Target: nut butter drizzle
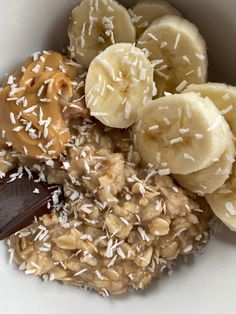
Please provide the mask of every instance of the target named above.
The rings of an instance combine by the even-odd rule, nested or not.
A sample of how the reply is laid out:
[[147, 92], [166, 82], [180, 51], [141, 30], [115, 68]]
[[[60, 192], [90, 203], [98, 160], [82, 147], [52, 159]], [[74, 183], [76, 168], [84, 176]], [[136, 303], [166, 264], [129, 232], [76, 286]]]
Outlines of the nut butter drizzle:
[[71, 98], [73, 91], [73, 80], [76, 76], [76, 69], [66, 63], [66, 59], [61, 54], [51, 51], [46, 51], [41, 55], [37, 53], [33, 55], [33, 59], [28, 59], [22, 67], [16, 70], [14, 74], [10, 76], [0, 91], [0, 122], [1, 128], [6, 135], [6, 139], [11, 142], [13, 147], [22, 153], [34, 158], [56, 158], [63, 152], [64, 146], [70, 138], [70, 132], [62, 113], [62, 102]]

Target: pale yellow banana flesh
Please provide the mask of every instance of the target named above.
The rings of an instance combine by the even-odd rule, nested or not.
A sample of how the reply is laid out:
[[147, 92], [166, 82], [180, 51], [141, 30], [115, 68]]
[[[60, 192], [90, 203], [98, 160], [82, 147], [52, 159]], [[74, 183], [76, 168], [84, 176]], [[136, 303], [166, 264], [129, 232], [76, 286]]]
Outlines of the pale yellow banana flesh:
[[[193, 91], [198, 93], [204, 97], [207, 97], [211, 99], [222, 113], [224, 117], [229, 124], [234, 137], [236, 136], [236, 88], [225, 84], [215, 83], [209, 83], [205, 84], [190, 86], [185, 92]], [[213, 193], [206, 195], [206, 198], [212, 210], [215, 214], [227, 227], [233, 231], [236, 231], [236, 166], [234, 163], [233, 171], [230, 177], [223, 186]]]
[[73, 9], [71, 19], [68, 30], [68, 34], [70, 39], [70, 45], [69, 49], [72, 57], [75, 58], [77, 62], [81, 64], [86, 68], [88, 68], [90, 63], [98, 54], [109, 46], [116, 43], [123, 42], [134, 43], [136, 38], [135, 29], [133, 25], [129, 14], [125, 7], [124, 7], [116, 1], [112, 0], [83, 0], [78, 6]]
[[221, 83], [205, 83], [207, 84], [203, 84], [191, 86], [186, 89], [186, 93], [187, 92], [191, 91], [199, 93], [202, 97], [207, 97], [211, 99], [219, 110], [220, 110], [225, 119], [228, 123], [234, 136], [236, 136], [236, 87], [231, 86]]
[[135, 125], [134, 130], [136, 133], [136, 144], [142, 158], [147, 162], [151, 163], [161, 169], [168, 169], [167, 173], [180, 174], [184, 175], [198, 171], [211, 165], [215, 159], [220, 157], [227, 147], [229, 129], [228, 125], [212, 102], [199, 96], [195, 93], [187, 93], [163, 97], [150, 102], [144, 109], [142, 113], [141, 120]]
[[229, 189], [224, 191], [223, 187], [222, 189], [218, 190], [212, 194], [206, 195], [206, 199], [215, 215], [232, 231], [236, 231], [236, 189]]
[[153, 82], [153, 69], [150, 62], [142, 51], [130, 44], [123, 43], [110, 46], [93, 60], [89, 68], [85, 85], [85, 92], [86, 106], [90, 109], [90, 113], [104, 124], [111, 127], [120, 128], [126, 128], [137, 121], [139, 112], [152, 98]]
[[140, 36], [155, 19], [158, 18], [162, 17], [166, 15], [176, 15], [181, 16], [181, 13], [169, 3], [167, 1], [163, 0], [141, 0], [130, 10], [129, 10], [132, 20], [133, 23], [136, 29], [136, 35], [138, 39]]
[[220, 158], [208, 167], [193, 173], [186, 175], [175, 175], [175, 178], [181, 186], [185, 188], [190, 191], [200, 195], [204, 195], [207, 193], [212, 193], [222, 186], [229, 177], [231, 173], [235, 155], [235, 146], [233, 141], [231, 132], [229, 132], [228, 139], [229, 143], [227, 149]]
[[141, 36], [138, 41], [137, 46], [144, 49], [147, 49], [149, 53], [149, 58], [152, 62], [155, 69], [155, 80], [159, 97], [164, 95], [164, 92], [177, 93], [182, 92], [189, 84], [200, 84], [206, 82], [208, 62], [207, 59], [206, 44], [195, 25], [183, 18], [178, 16], [165, 16], [154, 21]]

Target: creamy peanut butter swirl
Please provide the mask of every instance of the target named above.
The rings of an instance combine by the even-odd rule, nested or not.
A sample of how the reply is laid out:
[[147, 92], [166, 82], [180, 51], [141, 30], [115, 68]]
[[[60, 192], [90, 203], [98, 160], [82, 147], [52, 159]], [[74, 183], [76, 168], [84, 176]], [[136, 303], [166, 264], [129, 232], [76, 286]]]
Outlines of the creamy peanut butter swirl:
[[64, 151], [64, 146], [70, 138], [70, 132], [62, 113], [62, 102], [72, 97], [73, 89], [73, 80], [76, 76], [76, 69], [68, 64], [67, 60], [60, 54], [51, 51], [40, 54], [36, 54], [30, 59], [26, 61], [22, 68], [17, 69], [15, 73], [9, 77], [7, 82], [0, 92], [0, 123], [1, 129], [5, 132], [7, 140], [12, 142], [13, 147], [22, 153], [34, 158], [54, 158]]

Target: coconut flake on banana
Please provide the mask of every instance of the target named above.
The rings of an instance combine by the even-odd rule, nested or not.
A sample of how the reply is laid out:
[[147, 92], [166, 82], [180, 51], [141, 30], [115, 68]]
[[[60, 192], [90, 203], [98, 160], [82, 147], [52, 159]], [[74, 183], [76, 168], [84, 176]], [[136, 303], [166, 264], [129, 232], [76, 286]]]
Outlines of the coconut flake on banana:
[[138, 39], [140, 36], [155, 19], [158, 18], [162, 17], [166, 15], [176, 15], [181, 16], [181, 13], [169, 3], [167, 1], [163, 0], [141, 0], [131, 9], [128, 10], [132, 19], [132, 21], [136, 29], [136, 35]]
[[136, 145], [144, 161], [151, 163], [159, 168], [159, 174], [169, 174], [169, 173], [186, 175], [208, 167], [215, 161], [219, 159], [226, 150], [228, 143], [229, 129], [228, 125], [216, 107], [209, 99], [205, 99], [194, 93], [187, 93], [183, 94], [179, 94], [163, 97], [150, 102], [143, 110], [139, 122], [135, 125], [134, 130], [136, 138]]
[[70, 23], [69, 25], [68, 32], [70, 43], [69, 49], [72, 57], [76, 59], [77, 62], [81, 64], [86, 68], [88, 68], [90, 63], [98, 54], [109, 46], [121, 42], [135, 43], [135, 29], [133, 25], [129, 14], [125, 7], [113, 0], [83, 0], [78, 6], [73, 9]]
[[196, 85], [191, 86], [186, 89], [186, 92], [192, 91], [193, 92], [199, 93], [199, 95], [203, 97], [207, 97], [213, 101], [213, 102], [220, 111], [223, 116], [228, 123], [235, 138], [236, 136], [236, 87], [231, 86], [221, 83], [208, 83], [204, 84]]
[[137, 48], [133, 45], [126, 43], [120, 43], [109, 47], [92, 61], [87, 74], [85, 86], [85, 98], [87, 107], [90, 109], [90, 114], [98, 119], [105, 125], [117, 128], [126, 128], [136, 122], [138, 118], [139, 111], [151, 100], [153, 91], [153, 67], [141, 49]]
[[137, 46], [148, 51], [149, 57], [155, 69], [154, 80], [155, 80], [159, 97], [164, 95], [165, 92], [174, 93], [181, 93], [189, 84], [200, 84], [206, 82], [208, 65], [206, 47], [205, 41], [194, 24], [179, 16], [171, 16], [169, 15], [153, 21], [152, 23], [141, 36], [138, 41]]

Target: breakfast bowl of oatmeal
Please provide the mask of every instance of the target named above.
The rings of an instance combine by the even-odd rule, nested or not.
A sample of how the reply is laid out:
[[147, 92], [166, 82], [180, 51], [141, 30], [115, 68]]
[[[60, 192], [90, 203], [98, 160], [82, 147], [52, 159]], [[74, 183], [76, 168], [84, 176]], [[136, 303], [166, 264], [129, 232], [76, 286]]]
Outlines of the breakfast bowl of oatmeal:
[[[26, 4], [22, 2], [17, 16], [18, 30], [12, 20], [7, 20], [13, 38], [3, 38], [2, 80], [0, 90], [0, 246], [4, 266], [0, 271], [4, 283], [0, 289], [3, 299], [0, 309], [3, 313], [29, 313], [34, 308], [34, 313], [74, 313], [81, 309], [83, 313], [122, 311], [127, 313], [158, 310], [164, 313], [199, 313], [204, 306], [206, 313], [221, 312], [218, 303], [230, 312], [234, 306], [230, 300], [234, 254], [232, 249], [236, 228], [235, 156], [236, 110], [236, 90], [230, 53], [226, 64], [219, 48], [228, 44], [226, 36], [219, 47], [212, 37], [212, 24], [202, 18], [205, 14], [200, 4], [194, 4], [195, 12], [186, 4], [175, 2], [143, 0], [136, 3], [111, 0], [73, 1], [28, 3], [30, 10], [25, 10]], [[11, 0], [8, 4], [0, 4], [7, 17], [17, 9]], [[18, 44], [16, 57], [15, 41], [20, 42], [24, 38], [28, 38], [23, 46]], [[205, 9], [213, 11], [221, 19], [216, 5]], [[235, 25], [226, 31], [235, 33]], [[224, 280], [228, 289], [221, 288]]]

